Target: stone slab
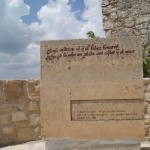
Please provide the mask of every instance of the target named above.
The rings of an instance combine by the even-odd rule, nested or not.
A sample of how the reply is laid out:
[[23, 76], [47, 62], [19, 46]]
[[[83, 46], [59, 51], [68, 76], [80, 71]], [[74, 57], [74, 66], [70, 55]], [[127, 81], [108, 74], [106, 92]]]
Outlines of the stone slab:
[[[121, 150], [140, 150], [140, 143], [139, 141], [135, 141], [131, 140], [131, 141], [126, 140], [110, 141], [106, 141], [92, 140], [88, 141], [82, 140], [83, 141], [73, 140], [61, 140], [47, 139], [49, 140], [41, 141], [35, 141], [22, 144], [18, 145], [11, 146], [0, 148], [2, 150], [21, 150], [19, 149], [28, 150], [100, 150]], [[141, 149], [144, 150], [146, 149]]]
[[97, 140], [85, 141], [67, 140], [48, 140], [45, 142], [45, 146], [46, 150], [117, 150], [140, 150], [140, 142], [138, 141], [107, 141], [101, 141]]
[[150, 150], [150, 141], [144, 141], [142, 142], [141, 143], [141, 150]]
[[[45, 41], [41, 42], [41, 81], [40, 85], [41, 113], [42, 137], [55, 138], [96, 139], [140, 139], [144, 138], [144, 123], [143, 118], [144, 114], [143, 99], [143, 85], [142, 62], [142, 49], [138, 37], [129, 37], [126, 38], [91, 39], [50, 41]], [[82, 109], [80, 103], [87, 103], [87, 101], [94, 103], [95, 101], [105, 100], [102, 105], [103, 107], [97, 108], [95, 115], [97, 114], [97, 111], [114, 111], [124, 111], [123, 115], [130, 115], [127, 117], [123, 116], [119, 118], [117, 114], [113, 117], [109, 117], [112, 113], [104, 117], [94, 117], [92, 121], [83, 119], [76, 121], [73, 120], [73, 111], [77, 116], [76, 108], [70, 104], [74, 101], [81, 101], [77, 107], [78, 108]], [[97, 106], [90, 104], [91, 108], [87, 111], [93, 111]], [[106, 101], [110, 102], [105, 106]], [[120, 102], [124, 102], [124, 107]]]
[[22, 150], [20, 149], [24, 150], [22, 149], [26, 150], [30, 150], [29, 147], [29, 145], [14, 145], [16, 146], [11, 146], [0, 148], [2, 150]]
[[45, 145], [45, 141], [31, 141], [33, 142], [29, 142], [17, 145], [9, 146], [1, 148], [0, 149], [3, 150], [46, 150]]

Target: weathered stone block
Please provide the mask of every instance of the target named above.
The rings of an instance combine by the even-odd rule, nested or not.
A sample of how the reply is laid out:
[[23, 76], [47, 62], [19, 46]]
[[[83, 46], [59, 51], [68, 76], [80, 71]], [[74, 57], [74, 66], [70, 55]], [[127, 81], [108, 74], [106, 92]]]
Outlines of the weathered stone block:
[[38, 79], [36, 83], [33, 81], [28, 81], [26, 84], [27, 88], [28, 96], [30, 100], [35, 100], [39, 99], [40, 91]]
[[18, 129], [17, 132], [17, 142], [23, 142], [33, 140], [35, 140], [36, 135], [35, 134], [33, 130], [34, 129], [28, 128], [24, 128], [22, 129]]
[[[149, 142], [150, 140], [150, 136], [146, 136], [145, 138], [146, 139], [144, 140]], [[146, 149], [144, 150], [148, 150], [150, 149]], [[143, 150], [145, 149], [140, 149]], [[147, 146], [147, 148], [148, 148], [148, 147]]]
[[17, 122], [12, 122], [14, 123], [16, 128], [25, 128], [29, 126], [29, 123], [26, 121], [21, 121]]
[[147, 108], [147, 113], [150, 114], [150, 105], [148, 105]]
[[102, 12], [104, 12], [102, 13], [107, 15], [111, 13], [112, 11], [112, 6], [109, 5], [109, 6], [103, 8]]
[[114, 4], [118, 3], [119, 0], [108, 0], [108, 1], [110, 5], [114, 5]]
[[145, 125], [150, 125], [150, 120], [145, 118]]
[[140, 34], [147, 34], [149, 31], [149, 29], [141, 29], [140, 32]]
[[148, 101], [150, 101], [150, 93], [146, 93], [145, 95], [145, 99]]
[[13, 134], [14, 131], [12, 126], [6, 126], [2, 127], [3, 134], [5, 134], [9, 135]]
[[118, 28], [122, 26], [123, 24], [123, 22], [121, 21], [117, 21], [113, 24], [113, 28], [111, 29], [116, 28]]
[[150, 126], [149, 124], [148, 136], [150, 135]]
[[136, 24], [140, 24], [148, 22], [150, 22], [150, 15], [148, 14], [144, 15], [143, 15], [136, 18]]
[[39, 94], [39, 85], [37, 85], [32, 81], [28, 81], [27, 84], [27, 89], [29, 96], [38, 96]]
[[113, 33], [114, 36], [123, 37], [127, 36], [131, 36], [134, 35], [134, 29], [130, 28], [117, 28]]
[[11, 101], [24, 100], [26, 99], [26, 92], [24, 90], [24, 81], [15, 80], [12, 80], [4, 82], [4, 89], [5, 97], [7, 101]]
[[110, 15], [110, 17], [113, 21], [117, 19], [117, 15], [116, 12], [112, 12]]
[[28, 106], [28, 111], [38, 111], [38, 106], [37, 102], [33, 101], [31, 101]]
[[18, 103], [17, 108], [19, 110], [24, 110], [25, 106], [24, 103]]
[[123, 18], [127, 17], [127, 15], [126, 11], [122, 10], [118, 10], [117, 12], [118, 18]]
[[29, 100], [36, 101], [40, 101], [40, 100], [39, 96], [36, 96], [31, 98], [30, 96], [31, 99]]
[[144, 85], [146, 85], [150, 84], [150, 78], [144, 78], [143, 81]]
[[18, 109], [17, 108], [17, 104], [13, 103], [9, 104], [1, 104], [0, 107], [0, 113], [6, 113], [4, 114], [11, 112], [17, 111]]
[[148, 44], [150, 41], [149, 40], [149, 36], [147, 35], [140, 35], [140, 36], [142, 43], [143, 46]]
[[145, 117], [144, 117], [146, 120], [150, 120], [150, 115], [145, 115]]
[[149, 23], [144, 23], [139, 25], [136, 27], [140, 30], [145, 29], [150, 29]]
[[8, 123], [9, 119], [9, 118], [8, 114], [4, 114], [0, 115], [0, 125], [4, 125]]
[[107, 21], [104, 23], [105, 27], [104, 25], [105, 29], [112, 29], [113, 27], [113, 23], [112, 22], [108, 20], [109, 21]]
[[131, 18], [126, 18], [124, 21], [124, 26], [127, 27], [133, 27], [135, 24], [133, 17], [129, 17]]
[[13, 143], [13, 140], [8, 137], [7, 136], [7, 135], [0, 137], [0, 145], [4, 145]]
[[40, 125], [40, 116], [36, 114], [32, 114], [31, 116], [30, 114], [30, 125], [35, 126]]
[[146, 95], [148, 92], [150, 95], [150, 84], [146, 86], [145, 91]]
[[147, 136], [149, 132], [149, 126], [147, 125], [145, 125], [145, 135]]
[[138, 6], [141, 8], [140, 14], [142, 15], [145, 14], [150, 14], [150, 1], [145, 3], [144, 3], [140, 6], [142, 7]]
[[132, 16], [144, 15], [150, 13], [149, 6], [149, 4], [144, 2], [142, 3], [143, 2], [139, 3], [137, 1], [137, 4], [132, 7]]
[[144, 113], [147, 114], [148, 108], [148, 103], [145, 102], [144, 105]]
[[27, 117], [25, 113], [23, 112], [16, 112], [12, 113], [12, 121], [15, 122], [19, 121], [23, 121], [27, 120]]
[[132, 6], [133, 6], [131, 1], [129, 0], [120, 0], [118, 4], [117, 3], [118, 9], [126, 10], [124, 9], [132, 8]]

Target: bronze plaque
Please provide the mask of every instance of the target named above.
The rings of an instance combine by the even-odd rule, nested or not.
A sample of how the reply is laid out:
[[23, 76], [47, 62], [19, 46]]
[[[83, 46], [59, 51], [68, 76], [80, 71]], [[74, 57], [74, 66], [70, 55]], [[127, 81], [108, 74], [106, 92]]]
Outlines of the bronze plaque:
[[71, 120], [74, 121], [99, 121], [118, 120], [139, 120], [143, 118], [143, 102], [141, 99], [133, 100], [134, 99], [130, 100], [106, 100], [102, 99], [104, 100], [71, 100]]

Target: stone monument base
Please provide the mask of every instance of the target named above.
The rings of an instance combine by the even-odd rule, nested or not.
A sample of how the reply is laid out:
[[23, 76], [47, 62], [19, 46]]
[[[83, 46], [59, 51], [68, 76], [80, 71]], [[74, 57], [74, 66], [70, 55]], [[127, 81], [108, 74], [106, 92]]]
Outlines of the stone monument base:
[[130, 140], [108, 140], [110, 141], [92, 140], [81, 141], [75, 140], [45, 140], [45, 149], [48, 150], [140, 150], [140, 141]]

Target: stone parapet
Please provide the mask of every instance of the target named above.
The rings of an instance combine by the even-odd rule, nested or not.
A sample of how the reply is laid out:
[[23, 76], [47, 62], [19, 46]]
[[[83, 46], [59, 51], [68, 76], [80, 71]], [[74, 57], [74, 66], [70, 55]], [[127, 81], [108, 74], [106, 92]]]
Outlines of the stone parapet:
[[[0, 146], [13, 144], [22, 143], [29, 141], [37, 140], [41, 139], [41, 135], [40, 114], [40, 101], [39, 97], [40, 93], [39, 80], [11, 80], [7, 81], [0, 81]], [[146, 140], [150, 140], [150, 78], [144, 78], [143, 80], [144, 84], [145, 102], [145, 136]]]
[[40, 102], [39, 95], [40, 93], [39, 80], [8, 80], [4, 81], [0, 81], [0, 146], [6, 145], [13, 144], [21, 143], [33, 140], [37, 140], [41, 139], [40, 128], [41, 130], [40, 121]]

